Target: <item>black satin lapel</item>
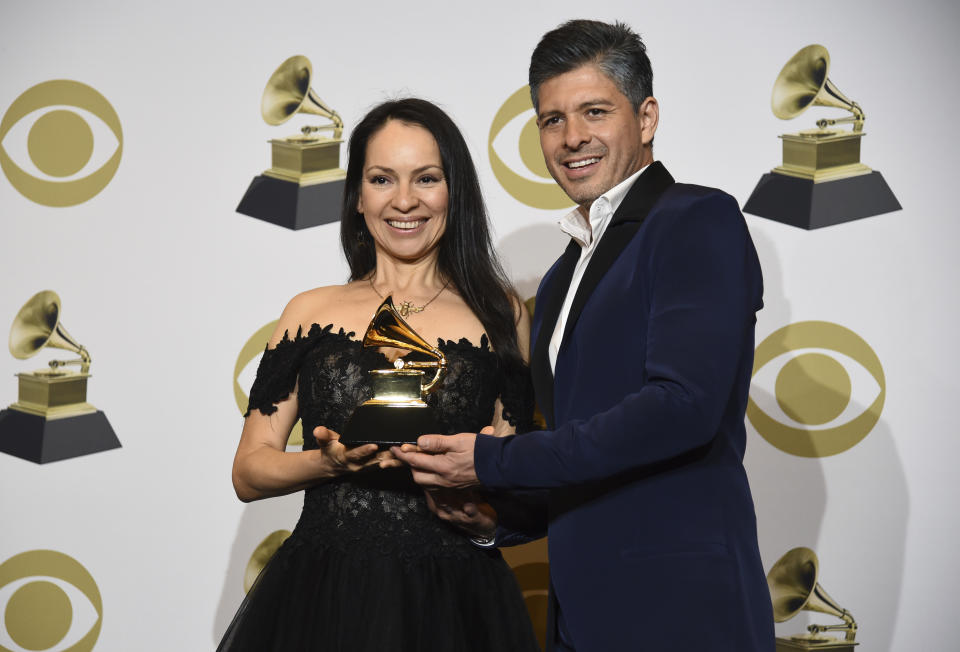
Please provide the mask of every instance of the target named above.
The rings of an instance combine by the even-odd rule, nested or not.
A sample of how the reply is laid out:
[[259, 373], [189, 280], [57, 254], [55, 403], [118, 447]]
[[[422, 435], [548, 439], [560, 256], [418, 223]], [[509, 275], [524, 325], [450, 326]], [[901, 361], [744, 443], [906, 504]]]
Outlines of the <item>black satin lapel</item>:
[[543, 415], [551, 426], [554, 422], [553, 401], [553, 374], [550, 366], [548, 348], [560, 312], [580, 253], [580, 247], [577, 242], [571, 239], [538, 303], [534, 308], [540, 320], [540, 329], [531, 356], [531, 371], [537, 402]]
[[587, 301], [600, 281], [636, 233], [659, 198], [675, 181], [661, 163], [657, 161], [650, 165], [640, 176], [630, 189], [612, 218], [588, 265], [577, 291], [564, 330], [563, 341], [567, 341]]

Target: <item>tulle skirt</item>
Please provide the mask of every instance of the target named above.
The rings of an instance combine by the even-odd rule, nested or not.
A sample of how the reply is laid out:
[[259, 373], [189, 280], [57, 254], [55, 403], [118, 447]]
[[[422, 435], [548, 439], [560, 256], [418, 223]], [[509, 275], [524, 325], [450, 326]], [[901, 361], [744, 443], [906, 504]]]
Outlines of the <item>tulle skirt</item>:
[[298, 539], [296, 532], [268, 563], [246, 597], [218, 647], [218, 652], [298, 652], [302, 651], [357, 652], [373, 651], [450, 652], [539, 651], [516, 579], [498, 551], [469, 547], [462, 555], [415, 555], [404, 558], [369, 551], [353, 552], [323, 548]]

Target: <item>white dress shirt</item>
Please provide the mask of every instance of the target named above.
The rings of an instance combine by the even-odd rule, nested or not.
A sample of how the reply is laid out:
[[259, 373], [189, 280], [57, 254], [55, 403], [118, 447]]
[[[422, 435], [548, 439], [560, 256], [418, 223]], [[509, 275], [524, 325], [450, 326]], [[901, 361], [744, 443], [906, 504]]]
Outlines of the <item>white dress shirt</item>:
[[562, 341], [563, 334], [573, 301], [585, 271], [613, 215], [619, 207], [628, 191], [647, 166], [645, 166], [634, 174], [596, 199], [591, 205], [588, 222], [580, 213], [579, 208], [575, 208], [558, 222], [562, 231], [572, 237], [581, 247], [581, 253], [573, 274], [565, 299], [549, 344], [548, 351], [551, 371], [555, 371], [556, 360]]

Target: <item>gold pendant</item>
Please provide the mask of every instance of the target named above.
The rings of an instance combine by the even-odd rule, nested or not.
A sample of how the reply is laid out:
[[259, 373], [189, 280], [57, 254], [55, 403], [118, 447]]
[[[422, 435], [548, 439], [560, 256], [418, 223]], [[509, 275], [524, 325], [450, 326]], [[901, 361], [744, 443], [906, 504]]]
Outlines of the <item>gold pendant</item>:
[[425, 306], [416, 306], [409, 301], [405, 301], [400, 303], [397, 307], [399, 314], [403, 317], [407, 317], [411, 313], [418, 313], [423, 311]]

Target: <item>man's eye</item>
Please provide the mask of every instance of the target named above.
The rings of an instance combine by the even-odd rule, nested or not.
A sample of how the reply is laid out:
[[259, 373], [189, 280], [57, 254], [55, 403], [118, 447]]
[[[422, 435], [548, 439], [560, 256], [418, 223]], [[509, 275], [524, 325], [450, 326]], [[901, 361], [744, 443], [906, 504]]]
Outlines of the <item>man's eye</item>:
[[543, 119], [540, 123], [541, 128], [545, 128], [558, 125], [560, 123], [560, 119], [557, 115]]
[[605, 114], [606, 112], [605, 110], [598, 108], [592, 108], [588, 110], [588, 115], [595, 117], [597, 117]]

